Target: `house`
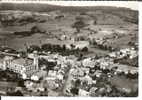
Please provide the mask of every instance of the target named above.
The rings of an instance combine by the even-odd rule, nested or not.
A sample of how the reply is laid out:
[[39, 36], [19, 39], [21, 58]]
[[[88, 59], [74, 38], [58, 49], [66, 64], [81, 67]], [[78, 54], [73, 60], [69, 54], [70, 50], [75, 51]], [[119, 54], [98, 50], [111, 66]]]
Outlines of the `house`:
[[33, 80], [38, 81], [40, 78], [45, 77], [47, 76], [47, 72], [45, 71], [39, 70], [41, 71], [39, 71], [35, 73], [31, 76], [31, 80]]
[[98, 70], [96, 70], [94, 74], [96, 77], [100, 77], [102, 75], [102, 71]]
[[132, 59], [138, 56], [138, 52], [132, 48], [131, 49], [129, 58]]
[[94, 61], [91, 60], [91, 58], [86, 58], [88, 59], [84, 59], [82, 62], [83, 66], [85, 67], [89, 67], [93, 68], [95, 65]]
[[79, 96], [89, 96], [89, 92], [82, 89], [79, 89]]
[[83, 70], [78, 68], [79, 69], [76, 69], [72, 70], [71, 74], [75, 77], [83, 77], [84, 75], [84, 71]]
[[34, 89], [32, 88], [33, 82], [32, 81], [28, 81], [28, 80], [24, 82], [25, 87], [29, 90], [30, 90]]
[[90, 68], [85, 68], [87, 67], [83, 68], [85, 67], [81, 68], [86, 74], [89, 74]]
[[109, 62], [101, 62], [100, 65], [100, 69], [103, 69], [104, 70], [109, 67]]
[[88, 47], [89, 46], [89, 42], [87, 41], [78, 41], [73, 44], [74, 45], [75, 45], [76, 50], [77, 48], [82, 49], [85, 47]]
[[114, 58], [117, 56], [115, 52], [110, 53], [109, 54], [108, 53], [109, 57]]
[[49, 70], [48, 75], [48, 76], [52, 77], [56, 77], [57, 75], [57, 71], [51, 70]]
[[91, 87], [89, 91], [91, 96], [95, 96], [96, 94], [96, 90], [99, 88], [95, 87]]
[[93, 82], [92, 78], [88, 75], [87, 75], [82, 78], [81, 79], [82, 82], [87, 82], [88, 84], [92, 84]]
[[63, 40], [61, 41], [66, 40], [68, 39], [67, 35], [63, 34], [62, 36], [61, 34], [60, 40]]
[[47, 77], [45, 81], [44, 86], [49, 88], [50, 89], [55, 89], [59, 87], [59, 85], [56, 81], [56, 78], [52, 77]]
[[41, 91], [42, 93], [44, 90], [44, 88], [42, 84], [36, 82], [30, 81], [27, 80], [27, 82], [26, 80], [24, 84], [28, 91], [29, 90], [35, 92]]
[[134, 73], [132, 74], [136, 73], [134, 74], [138, 73], [138, 68], [136, 67], [126, 65], [120, 64], [113, 64], [114, 68], [116, 66], [118, 66], [116, 70], [117, 73], [121, 73], [124, 72], [126, 74], [132, 73], [130, 74]]
[[78, 49], [76, 48], [81, 49], [82, 49], [89, 46], [90, 43], [87, 41], [70, 41], [70, 42], [65, 44], [68, 49]]
[[59, 80], [63, 80], [64, 76], [65, 75], [59, 74], [58, 73], [57, 77]]

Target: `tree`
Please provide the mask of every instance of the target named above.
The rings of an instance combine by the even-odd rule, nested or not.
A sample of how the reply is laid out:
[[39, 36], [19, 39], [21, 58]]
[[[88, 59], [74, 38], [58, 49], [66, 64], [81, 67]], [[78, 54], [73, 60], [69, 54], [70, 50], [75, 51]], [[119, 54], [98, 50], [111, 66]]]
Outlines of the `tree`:
[[9, 93], [8, 91], [7, 95], [12, 96], [23, 96], [22, 92], [18, 90], [18, 91], [11, 93], [12, 92]]
[[80, 79], [77, 79], [75, 82], [75, 87], [79, 87], [81, 83]]
[[64, 44], [62, 48], [64, 52], [65, 50], [66, 52], [66, 45]]
[[51, 44], [43, 44], [41, 47], [42, 50], [45, 51], [50, 51], [52, 49]]
[[21, 87], [25, 87], [24, 82], [25, 81], [21, 79], [19, 80], [18, 81], [18, 85]]
[[94, 25], [98, 24], [97, 23], [97, 17], [95, 16], [93, 16], [94, 20]]
[[81, 20], [77, 21], [72, 25], [72, 28], [76, 28], [76, 30], [79, 34], [81, 28], [85, 27], [87, 25]]
[[81, 54], [80, 52], [78, 59], [78, 60], [82, 60], [83, 56], [82, 52]]
[[54, 51], [58, 52], [62, 51], [62, 47], [61, 49], [60, 45], [56, 44], [58, 45], [53, 45], [53, 50], [56, 50]]
[[93, 45], [97, 45], [97, 43], [93, 38]]
[[34, 26], [31, 28], [31, 32], [36, 33], [45, 33], [46, 31], [40, 27], [38, 26]]
[[94, 19], [94, 25], [98, 24], [97, 23], [96, 19], [95, 21]]
[[77, 88], [71, 88], [71, 90], [70, 90], [73, 95], [78, 95], [79, 91], [79, 89]]
[[34, 51], [40, 51], [41, 49], [39, 46], [35, 45], [31, 45], [27, 50], [27, 52], [31, 52], [30, 53]]
[[70, 45], [73, 50], [75, 47], [75, 45], [71, 44]]
[[27, 57], [27, 53], [23, 51], [21, 51], [19, 52], [21, 57], [26, 58]]
[[84, 52], [88, 52], [88, 49], [89, 48], [85, 47], [81, 50]]

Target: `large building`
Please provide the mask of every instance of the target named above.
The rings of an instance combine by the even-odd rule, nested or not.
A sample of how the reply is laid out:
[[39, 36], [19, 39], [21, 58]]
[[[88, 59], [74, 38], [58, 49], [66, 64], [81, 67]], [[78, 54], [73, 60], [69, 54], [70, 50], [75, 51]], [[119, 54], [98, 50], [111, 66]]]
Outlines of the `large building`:
[[35, 54], [33, 59], [27, 58], [14, 58], [10, 56], [5, 56], [3, 60], [2, 62], [1, 60], [0, 67], [0, 68], [4, 70], [7, 69], [8, 69], [16, 73], [18, 73], [24, 78], [30, 78], [30, 76], [31, 76], [36, 72], [37, 72], [39, 68], [37, 67], [39, 67], [38, 64], [38, 56]]

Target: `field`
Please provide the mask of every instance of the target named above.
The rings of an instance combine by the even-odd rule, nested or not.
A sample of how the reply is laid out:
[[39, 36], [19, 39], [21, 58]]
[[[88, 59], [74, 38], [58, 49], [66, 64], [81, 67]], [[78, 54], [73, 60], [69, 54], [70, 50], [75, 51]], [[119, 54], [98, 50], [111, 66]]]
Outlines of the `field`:
[[[138, 37], [137, 39], [138, 33], [138, 27], [136, 21], [138, 20], [137, 15], [137, 13], [139, 12], [128, 9], [122, 8], [123, 9], [118, 9], [114, 7], [109, 7], [105, 9], [102, 9], [102, 7], [93, 7], [92, 10], [89, 7], [85, 9], [86, 8], [79, 8], [81, 7], [76, 8], [71, 11], [70, 12], [71, 7], [67, 7], [65, 11], [64, 11], [62, 7], [54, 6], [56, 7], [49, 6], [49, 11], [45, 11], [46, 6], [42, 5], [44, 9], [41, 8], [39, 13], [35, 5], [36, 5], [35, 3], [33, 10], [33, 12], [27, 12], [35, 16], [32, 16], [33, 19], [44, 20], [46, 20], [44, 22], [40, 22], [36, 21], [31, 22], [25, 21], [24, 23], [26, 24], [18, 25], [8, 25], [4, 26], [1, 21], [0, 28], [0, 45], [6, 45], [12, 48], [19, 50], [24, 49], [24, 46], [26, 43], [30, 45], [37, 44], [35, 45], [40, 45], [43, 43], [59, 44], [68, 43], [67, 41], [60, 41], [56, 39], [53, 39], [53, 41], [49, 40], [48, 42], [47, 38], [49, 38], [49, 34], [47, 33], [50, 33], [54, 38], [59, 37], [63, 34], [67, 35], [71, 37], [75, 37], [79, 35], [83, 35], [85, 37], [89, 36], [92, 37], [96, 38], [112, 37], [114, 32], [115, 32], [121, 35], [122, 33], [122, 37], [116, 39], [112, 38], [107, 41], [111, 41], [111, 43], [105, 43], [115, 48], [122, 48], [129, 47], [128, 43], [133, 40], [134, 42], [138, 42]], [[3, 16], [5, 12], [11, 16], [15, 16], [13, 15], [23, 12], [21, 11], [14, 10], [22, 6], [24, 10], [30, 10], [30, 4], [26, 6], [19, 5], [15, 5], [15, 8], [12, 8], [11, 4], [7, 4], [6, 6], [10, 7], [11, 10], [7, 11], [6, 12], [6, 8], [3, 3], [3, 5], [1, 5], [1, 10], [5, 10], [1, 12], [1, 16]], [[37, 26], [40, 30], [44, 30], [46, 32], [42, 34], [38, 32], [28, 36], [18, 35], [12, 34], [15, 32], [31, 31], [31, 28], [35, 26]], [[84, 27], [80, 29], [80, 32], [76, 33], [76, 29], [71, 26], [78, 20], [76, 19], [81, 19], [87, 26]], [[96, 33], [90, 35], [90, 31], [91, 33], [92, 31], [96, 31]], [[95, 47], [93, 51], [98, 51], [100, 50], [95, 49]], [[54, 8], [59, 8], [59, 10], [54, 10], [56, 9]], [[108, 11], [112, 9], [112, 12]], [[38, 12], [38, 14], [34, 15], [34, 14]], [[21, 20], [20, 18], [18, 19], [17, 17], [17, 20]], [[15, 23], [18, 24], [16, 23], [21, 24], [20, 22]], [[97, 22], [94, 24], [95, 20]], [[124, 12], [128, 11], [128, 13]], [[92, 47], [90, 50], [92, 51]]]

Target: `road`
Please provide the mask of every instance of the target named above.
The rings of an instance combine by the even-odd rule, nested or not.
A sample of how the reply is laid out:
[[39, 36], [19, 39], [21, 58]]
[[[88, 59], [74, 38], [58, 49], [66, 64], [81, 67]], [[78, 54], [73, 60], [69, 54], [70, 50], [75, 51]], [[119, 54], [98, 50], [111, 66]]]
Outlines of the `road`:
[[71, 65], [66, 73], [65, 80], [62, 90], [61, 91], [60, 97], [61, 96], [65, 96], [66, 88], [67, 88], [70, 83], [71, 85], [70, 79], [71, 81], [71, 72], [70, 74]]

